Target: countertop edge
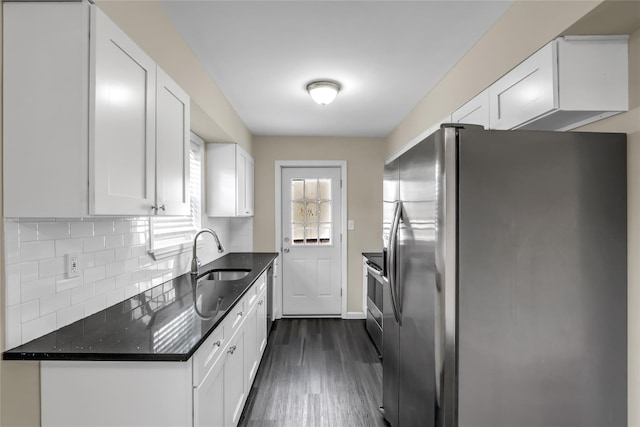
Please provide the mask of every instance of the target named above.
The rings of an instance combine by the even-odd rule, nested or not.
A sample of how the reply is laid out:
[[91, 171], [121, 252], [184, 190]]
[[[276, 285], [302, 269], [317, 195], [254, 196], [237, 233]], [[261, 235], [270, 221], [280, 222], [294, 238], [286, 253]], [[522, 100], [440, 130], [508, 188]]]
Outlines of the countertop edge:
[[[273, 263], [278, 258], [279, 254], [275, 252], [233, 252], [232, 254], [254, 254], [269, 255], [272, 257], [239, 294], [222, 317], [213, 325], [209, 329], [187, 353], [148, 354], [142, 353], [78, 353], [70, 352], [64, 353], [44, 352], [12, 351], [12, 349], [6, 350], [2, 353], [2, 360], [11, 361], [93, 361], [148, 362], [185, 362], [189, 360], [214, 331], [224, 320], [233, 307], [240, 301], [259, 278]], [[204, 265], [203, 267], [216, 262], [219, 258]], [[170, 280], [175, 280], [184, 275], [182, 275]], [[22, 345], [14, 348], [18, 350]], [[191, 274], [187, 272], [185, 275]]]

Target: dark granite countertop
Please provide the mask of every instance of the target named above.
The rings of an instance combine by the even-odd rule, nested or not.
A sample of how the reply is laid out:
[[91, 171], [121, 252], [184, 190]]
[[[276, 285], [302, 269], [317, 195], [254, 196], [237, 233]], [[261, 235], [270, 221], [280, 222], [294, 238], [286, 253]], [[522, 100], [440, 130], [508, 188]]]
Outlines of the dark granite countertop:
[[368, 261], [372, 263], [376, 266], [381, 270], [383, 269], [383, 256], [382, 252], [363, 252], [362, 254]]
[[3, 353], [4, 360], [89, 360], [112, 361], [187, 361], [209, 335], [277, 256], [277, 253], [231, 253], [200, 267], [202, 273], [212, 269], [250, 269], [249, 275], [240, 280], [201, 284], [197, 286], [189, 273], [183, 275], [155, 287], [79, 321]]

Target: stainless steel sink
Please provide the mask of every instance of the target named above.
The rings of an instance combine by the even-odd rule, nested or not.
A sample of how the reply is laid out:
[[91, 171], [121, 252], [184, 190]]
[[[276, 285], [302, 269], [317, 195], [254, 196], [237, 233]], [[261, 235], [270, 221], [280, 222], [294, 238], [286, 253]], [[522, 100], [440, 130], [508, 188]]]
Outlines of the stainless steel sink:
[[242, 279], [248, 275], [252, 270], [248, 269], [226, 270], [220, 269], [217, 269], [207, 272], [197, 280], [231, 281]]

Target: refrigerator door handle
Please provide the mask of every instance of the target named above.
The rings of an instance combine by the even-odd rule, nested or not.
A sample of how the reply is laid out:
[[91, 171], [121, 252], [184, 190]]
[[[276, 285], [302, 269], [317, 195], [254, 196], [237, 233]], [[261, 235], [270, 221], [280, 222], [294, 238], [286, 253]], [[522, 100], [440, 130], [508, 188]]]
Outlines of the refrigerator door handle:
[[397, 283], [397, 272], [396, 259], [398, 230], [402, 211], [402, 201], [397, 201], [395, 206], [393, 221], [391, 226], [389, 243], [388, 260], [387, 264], [389, 267], [389, 276], [388, 280], [389, 284], [393, 311], [396, 322], [401, 325], [401, 315], [398, 304]]

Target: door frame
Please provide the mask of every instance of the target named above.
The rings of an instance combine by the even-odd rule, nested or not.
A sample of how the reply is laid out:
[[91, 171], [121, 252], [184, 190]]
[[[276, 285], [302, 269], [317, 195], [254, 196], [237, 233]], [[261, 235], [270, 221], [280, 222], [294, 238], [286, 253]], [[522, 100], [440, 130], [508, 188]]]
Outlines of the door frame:
[[347, 160], [312, 161], [306, 160], [292, 160], [290, 161], [275, 161], [275, 248], [279, 255], [281, 260], [280, 269], [276, 278], [276, 285], [279, 304], [278, 310], [275, 314], [275, 318], [282, 318], [283, 298], [283, 285], [282, 281], [284, 266], [284, 262], [282, 248], [282, 210], [281, 206], [282, 202], [282, 170], [285, 168], [309, 168], [332, 167], [340, 168], [341, 182], [341, 187], [340, 191], [341, 195], [341, 270], [341, 318], [347, 318], [347, 278], [348, 272], [347, 253]]

